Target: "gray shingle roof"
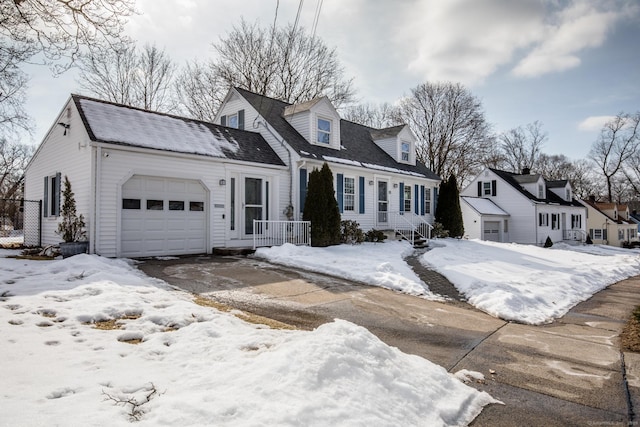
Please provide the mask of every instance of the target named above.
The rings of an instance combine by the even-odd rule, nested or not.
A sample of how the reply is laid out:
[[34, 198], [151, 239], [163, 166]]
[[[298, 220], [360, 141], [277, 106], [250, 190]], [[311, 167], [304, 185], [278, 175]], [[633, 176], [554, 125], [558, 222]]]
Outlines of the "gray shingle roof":
[[284, 111], [291, 104], [251, 92], [240, 88], [235, 88], [284, 139], [301, 157], [322, 161], [325, 157], [348, 161], [359, 162], [366, 165], [374, 165], [381, 169], [386, 168], [409, 174], [418, 174], [430, 179], [440, 180], [440, 177], [430, 170], [423, 164], [418, 162], [414, 165], [398, 163], [373, 142], [370, 132], [379, 130], [344, 120], [340, 121], [340, 131], [342, 149], [338, 150], [309, 143], [303, 136], [298, 133], [284, 117]]
[[[496, 169], [490, 168], [490, 170], [494, 172], [515, 189], [532, 201], [543, 203], [549, 203], [568, 206], [575, 206], [580, 207], [582, 206], [577, 200], [573, 199], [570, 202], [560, 197], [551, 191], [547, 184], [546, 194], [544, 199], [540, 199], [522, 187], [521, 183], [536, 182], [540, 175], [525, 175], [512, 173]], [[531, 177], [536, 177], [534, 181]]]
[[73, 94], [72, 98], [79, 112], [84, 125], [92, 141], [127, 146], [141, 147], [165, 151], [200, 155], [256, 163], [286, 166], [260, 134], [226, 127], [183, 117], [150, 111]]

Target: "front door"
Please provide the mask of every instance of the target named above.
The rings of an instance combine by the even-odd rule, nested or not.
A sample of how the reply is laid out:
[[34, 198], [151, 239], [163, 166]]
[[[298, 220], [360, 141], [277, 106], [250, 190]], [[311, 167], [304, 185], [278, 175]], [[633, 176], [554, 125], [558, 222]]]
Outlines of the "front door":
[[244, 235], [253, 235], [253, 220], [257, 220], [266, 219], [264, 215], [265, 206], [264, 205], [265, 195], [264, 180], [260, 178], [246, 177], [244, 179]]
[[388, 181], [378, 181], [378, 203], [377, 201], [378, 209], [377, 221], [379, 227], [386, 227], [388, 223]]

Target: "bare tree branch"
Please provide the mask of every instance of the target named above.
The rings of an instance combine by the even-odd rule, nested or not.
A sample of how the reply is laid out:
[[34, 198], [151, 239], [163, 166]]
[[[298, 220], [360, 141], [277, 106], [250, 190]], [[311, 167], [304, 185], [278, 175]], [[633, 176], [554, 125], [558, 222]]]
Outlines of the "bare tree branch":
[[82, 56], [79, 62], [80, 74], [78, 80], [80, 87], [99, 98], [110, 101], [150, 110], [168, 112], [174, 108], [171, 101], [173, 76], [175, 70], [175, 66], [163, 50], [159, 50], [155, 45], [145, 45], [140, 51], [132, 43], [121, 49], [94, 53]]
[[614, 188], [615, 181], [623, 171], [623, 167], [632, 159], [635, 157], [640, 149], [640, 111], [633, 115], [626, 113], [620, 113], [613, 119], [604, 125], [598, 138], [594, 143], [589, 154], [589, 158], [595, 162], [605, 180], [607, 189], [607, 197], [610, 202], [614, 200]]
[[490, 127], [485, 118], [481, 103], [468, 89], [459, 83], [443, 82], [439, 83], [425, 83], [411, 90], [411, 94], [400, 102], [399, 110], [400, 116], [418, 138], [417, 157], [438, 175], [444, 178], [454, 174], [458, 179], [458, 183], [463, 186], [484, 164], [487, 157], [493, 150], [495, 143]]

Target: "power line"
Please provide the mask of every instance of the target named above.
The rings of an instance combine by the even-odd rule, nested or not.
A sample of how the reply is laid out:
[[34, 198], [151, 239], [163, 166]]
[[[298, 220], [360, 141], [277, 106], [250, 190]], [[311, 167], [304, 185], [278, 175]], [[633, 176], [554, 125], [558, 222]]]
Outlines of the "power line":
[[312, 33], [312, 38], [314, 38], [316, 33], [317, 25], [318, 25], [319, 17], [323, 2], [323, 0], [318, 0], [313, 24]]

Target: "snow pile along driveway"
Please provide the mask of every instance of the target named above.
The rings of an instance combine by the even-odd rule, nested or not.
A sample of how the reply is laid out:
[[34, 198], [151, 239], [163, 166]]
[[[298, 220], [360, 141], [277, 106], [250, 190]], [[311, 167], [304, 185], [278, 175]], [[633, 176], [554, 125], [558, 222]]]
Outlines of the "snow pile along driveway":
[[373, 286], [377, 286], [431, 299], [443, 299], [430, 292], [429, 288], [414, 272], [403, 259], [413, 253], [414, 249], [407, 241], [389, 241], [382, 243], [364, 243], [356, 245], [341, 245], [325, 247], [319, 247], [297, 246], [289, 244], [267, 248], [259, 248], [254, 255], [274, 263], [339, 277]]
[[135, 425], [291, 425], [394, 425], [463, 425], [472, 421], [485, 405], [496, 402], [490, 395], [466, 386], [438, 365], [388, 346], [365, 329], [344, 321], [336, 321], [309, 332], [274, 330], [244, 322], [231, 315], [192, 303], [191, 295], [166, 288], [163, 282], [148, 278], [124, 261], [79, 254], [69, 259], [44, 262], [0, 258], [0, 343], [3, 371], [1, 396], [3, 425], [91, 425], [130, 426], [132, 420], [139, 420]]
[[445, 276], [463, 293], [472, 305], [492, 315], [505, 319], [531, 324], [542, 324], [564, 315], [576, 304], [589, 298], [595, 293], [616, 282], [640, 274], [640, 252], [594, 245], [572, 246], [557, 244], [548, 249], [530, 245], [506, 244], [475, 240], [443, 239], [431, 242], [434, 248], [421, 256], [421, 262]]

